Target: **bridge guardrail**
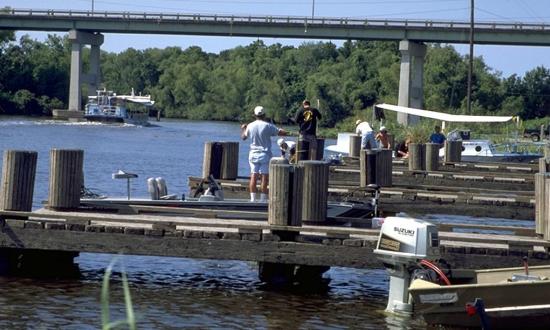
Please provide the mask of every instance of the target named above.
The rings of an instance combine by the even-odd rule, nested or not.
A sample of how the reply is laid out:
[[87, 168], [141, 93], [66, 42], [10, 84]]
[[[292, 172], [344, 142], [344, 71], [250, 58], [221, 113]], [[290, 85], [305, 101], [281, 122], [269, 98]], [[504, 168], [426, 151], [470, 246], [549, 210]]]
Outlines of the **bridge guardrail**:
[[[183, 22], [187, 21], [200, 22], [243, 23], [292, 24], [299, 24], [307, 26], [317, 25], [326, 26], [343, 26], [358, 27], [362, 26], [419, 28], [428, 29], [470, 29], [470, 23], [459, 21], [425, 20], [367, 19], [324, 17], [314, 18], [299, 16], [253, 16], [219, 15], [197, 14], [132, 12], [128, 11], [119, 12], [95, 11], [55, 10], [15, 9], [0, 10], [0, 16], [30, 16], [58, 18], [112, 19], [119, 19], [176, 22]], [[548, 30], [550, 25], [546, 24], [527, 23], [487, 22], [475, 22], [474, 28], [488, 30], [525, 30], [529, 31], [538, 30]]]

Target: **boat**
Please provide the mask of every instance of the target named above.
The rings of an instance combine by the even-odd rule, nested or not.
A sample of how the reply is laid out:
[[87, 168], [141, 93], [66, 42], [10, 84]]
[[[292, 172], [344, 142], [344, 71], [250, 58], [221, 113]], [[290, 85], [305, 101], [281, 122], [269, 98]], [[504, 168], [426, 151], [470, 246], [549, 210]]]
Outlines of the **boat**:
[[439, 257], [439, 242], [437, 226], [425, 221], [407, 217], [387, 217], [383, 221], [375, 253], [387, 270], [390, 277], [390, 287], [386, 311], [403, 315], [421, 316], [428, 325], [433, 326], [493, 329], [550, 329], [550, 265], [529, 267], [525, 258], [523, 267], [480, 270], [455, 269], [446, 262], [437, 261]]
[[414, 314], [422, 315], [427, 324], [460, 327], [477, 327], [489, 324], [491, 329], [548, 329], [550, 325], [550, 275], [550, 265], [528, 267], [528, 271], [523, 267], [480, 270], [475, 270], [470, 282], [462, 284], [441, 285], [419, 279], [414, 280], [409, 287], [409, 293], [412, 297]]
[[[462, 150], [461, 157], [462, 161], [483, 162], [531, 162], [535, 161], [543, 155], [540, 153], [535, 153], [519, 150], [520, 143], [511, 143], [504, 145], [497, 145], [486, 139], [470, 139], [470, 135], [468, 130], [456, 130], [450, 132], [447, 137], [448, 140], [462, 140]], [[472, 122], [476, 123], [485, 122], [487, 123], [506, 122], [516, 119], [512, 116], [479, 116], [457, 115], [406, 107], [398, 106], [387, 104], [381, 104], [374, 106], [380, 109], [387, 110], [440, 120], [443, 122], [441, 126], [444, 130], [446, 122], [460, 122], [465, 123]], [[336, 145], [328, 145], [325, 150], [332, 153], [344, 155], [349, 155], [349, 144], [350, 136], [356, 133], [352, 133], [346, 132], [338, 134]], [[442, 159], [444, 155], [444, 149], [442, 148], [439, 155]], [[506, 150], [499, 152], [500, 146]]]
[[133, 88], [130, 95], [118, 95], [110, 91], [105, 89], [101, 90], [97, 90], [97, 96], [90, 96], [88, 102], [85, 107], [85, 111], [84, 118], [88, 121], [92, 122], [113, 123], [123, 123], [142, 126], [148, 126], [149, 109], [154, 105], [154, 101], [152, 101], [150, 95], [145, 96], [135, 95]]

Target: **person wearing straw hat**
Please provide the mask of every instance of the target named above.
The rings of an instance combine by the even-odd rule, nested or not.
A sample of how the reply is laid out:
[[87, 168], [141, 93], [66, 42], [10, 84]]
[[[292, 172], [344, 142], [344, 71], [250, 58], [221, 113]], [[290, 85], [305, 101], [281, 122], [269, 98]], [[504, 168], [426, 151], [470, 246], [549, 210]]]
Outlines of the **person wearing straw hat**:
[[269, 162], [272, 156], [271, 147], [272, 145], [271, 136], [283, 136], [287, 134], [285, 130], [279, 128], [272, 124], [265, 121], [265, 109], [261, 106], [254, 107], [254, 115], [256, 120], [249, 124], [245, 124], [241, 125], [241, 137], [243, 140], [250, 139], [249, 163], [251, 169], [251, 173], [249, 185], [251, 201], [257, 201], [257, 190], [256, 183], [260, 178], [260, 197], [259, 201], [267, 202]]
[[356, 123], [356, 133], [361, 136], [361, 148], [364, 149], [373, 149], [377, 148], [377, 144], [375, 138], [374, 132], [372, 128], [368, 122], [366, 121], [357, 120]]

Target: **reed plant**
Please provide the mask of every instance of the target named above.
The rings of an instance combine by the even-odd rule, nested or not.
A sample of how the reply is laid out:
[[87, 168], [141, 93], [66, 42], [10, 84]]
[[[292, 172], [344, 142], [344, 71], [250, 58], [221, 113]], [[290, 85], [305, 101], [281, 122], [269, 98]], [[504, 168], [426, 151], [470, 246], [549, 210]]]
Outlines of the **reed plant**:
[[109, 301], [110, 281], [113, 268], [119, 259], [119, 257], [115, 257], [108, 266], [106, 270], [103, 278], [101, 294], [101, 308], [102, 330], [107, 330], [116, 329], [126, 324], [129, 330], [136, 330], [136, 323], [127, 276], [123, 266], [121, 273], [123, 291], [126, 310], [126, 319], [118, 320], [110, 322], [110, 305]]

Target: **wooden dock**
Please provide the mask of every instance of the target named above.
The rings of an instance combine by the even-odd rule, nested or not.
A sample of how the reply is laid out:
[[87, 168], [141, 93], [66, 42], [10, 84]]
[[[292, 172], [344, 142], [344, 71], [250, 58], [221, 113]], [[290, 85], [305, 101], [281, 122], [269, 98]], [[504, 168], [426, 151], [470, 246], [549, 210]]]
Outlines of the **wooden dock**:
[[[58, 251], [104, 253], [232, 260], [240, 260], [316, 266], [335, 266], [359, 268], [377, 268], [381, 267], [373, 253], [379, 230], [371, 229], [329, 226], [271, 226], [264, 220], [238, 219], [218, 219], [215, 212], [211, 213], [211, 218], [184, 216], [185, 211], [167, 207], [158, 215], [144, 212], [136, 215], [124, 215], [86, 211], [70, 212], [61, 212], [42, 210], [34, 212], [0, 211], [2, 230], [0, 237], [0, 248]], [[450, 262], [454, 268], [484, 268], [520, 265], [522, 256], [529, 256], [532, 264], [545, 263], [549, 257], [548, 249], [550, 242], [535, 238], [533, 228], [488, 226], [461, 224], [444, 224], [440, 226], [441, 257]], [[502, 234], [463, 233], [452, 232], [457, 229], [464, 230], [501, 232]], [[296, 232], [291, 241], [286, 241], [282, 232]]]
[[[466, 215], [480, 217], [486, 217], [531, 220], [535, 219], [534, 196], [534, 191], [518, 191], [492, 190], [476, 188], [429, 186], [396, 186], [381, 189], [380, 208], [385, 212], [390, 213], [405, 212], [413, 214], [443, 214]], [[337, 182], [331, 181], [328, 190], [329, 201], [343, 201], [370, 202], [373, 195], [372, 189], [360, 188], [357, 183], [343, 182]], [[240, 179], [238, 180], [219, 180], [224, 190], [226, 198], [248, 198], [248, 181]], [[194, 195], [203, 180], [197, 177], [190, 177], [188, 182], [190, 194]]]

